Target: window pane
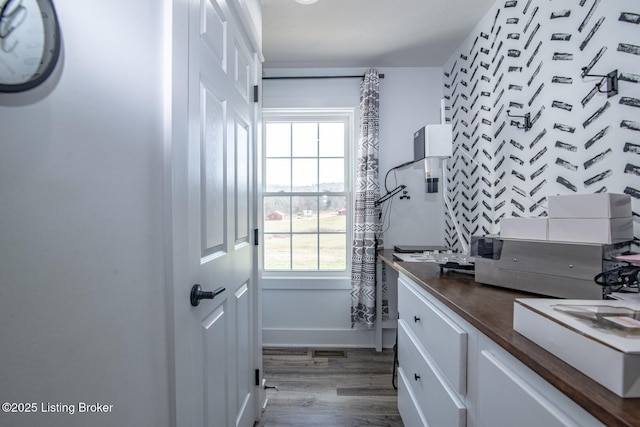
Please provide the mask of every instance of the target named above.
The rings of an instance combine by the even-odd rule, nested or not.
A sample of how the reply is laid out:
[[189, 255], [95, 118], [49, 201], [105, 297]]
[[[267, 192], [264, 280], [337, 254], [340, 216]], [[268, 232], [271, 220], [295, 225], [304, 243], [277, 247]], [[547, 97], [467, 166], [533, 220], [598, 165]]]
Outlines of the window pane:
[[292, 123], [292, 153], [293, 157], [317, 157], [318, 153], [318, 127], [317, 123]]
[[301, 234], [292, 236], [292, 268], [295, 270], [318, 270], [318, 234]]
[[290, 231], [290, 197], [264, 197], [264, 232], [273, 232], [286, 233]]
[[291, 257], [290, 236], [289, 234], [264, 234], [264, 268], [268, 270], [290, 270], [291, 266], [290, 261]]
[[291, 154], [291, 123], [266, 123], [265, 148], [265, 157], [289, 157]]
[[315, 197], [292, 197], [292, 205], [295, 216], [292, 220], [292, 224], [293, 232], [318, 232], [318, 199]]
[[266, 159], [265, 182], [265, 188], [267, 192], [291, 191], [291, 160], [287, 159]]
[[291, 191], [298, 192], [314, 192], [318, 191], [318, 168], [316, 159], [293, 159], [292, 176], [293, 187]]
[[339, 192], [344, 190], [344, 159], [319, 159], [320, 169], [319, 173], [320, 185], [320, 191], [332, 191]]
[[296, 111], [291, 115], [278, 113], [264, 115], [263, 176], [263, 264], [265, 271], [307, 271], [312, 275], [321, 270], [345, 272], [350, 258], [348, 252], [350, 244], [347, 215], [350, 215], [351, 183], [345, 170], [351, 137], [347, 115], [339, 113], [298, 116]]
[[346, 220], [348, 212], [346, 208], [346, 196], [325, 196], [327, 195], [321, 197], [320, 202], [321, 207], [320, 214], [320, 232], [346, 232]]
[[319, 157], [344, 157], [344, 123], [319, 123]]
[[320, 270], [346, 270], [346, 234], [320, 234]]

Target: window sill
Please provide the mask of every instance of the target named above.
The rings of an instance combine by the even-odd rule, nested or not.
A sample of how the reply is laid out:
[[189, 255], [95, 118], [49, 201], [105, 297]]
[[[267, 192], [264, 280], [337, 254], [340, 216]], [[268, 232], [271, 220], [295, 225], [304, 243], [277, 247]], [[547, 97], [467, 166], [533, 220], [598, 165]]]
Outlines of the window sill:
[[351, 281], [350, 277], [336, 277], [324, 277], [294, 276], [288, 275], [286, 276], [263, 276], [261, 282], [263, 290], [275, 290], [279, 289], [286, 290], [351, 290]]

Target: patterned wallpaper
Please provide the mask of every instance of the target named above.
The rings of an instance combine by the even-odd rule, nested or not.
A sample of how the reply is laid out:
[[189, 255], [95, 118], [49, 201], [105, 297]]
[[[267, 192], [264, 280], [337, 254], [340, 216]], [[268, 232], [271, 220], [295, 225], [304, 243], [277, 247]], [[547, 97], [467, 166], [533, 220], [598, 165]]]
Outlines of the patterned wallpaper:
[[[640, 2], [625, 0], [499, 0], [444, 66], [446, 119], [453, 125], [454, 155], [448, 162], [447, 182], [449, 199], [464, 237], [499, 232], [499, 220], [504, 217], [547, 216], [547, 195], [605, 192], [630, 194], [632, 198], [636, 243], [640, 229]], [[605, 75], [615, 71], [619, 79], [617, 95], [608, 94], [606, 81], [598, 87], [602, 78], [585, 76], [589, 74]], [[447, 218], [445, 236], [448, 245], [460, 247], [451, 218]], [[528, 114], [533, 127], [526, 131], [517, 127], [525, 120], [507, 116]]]

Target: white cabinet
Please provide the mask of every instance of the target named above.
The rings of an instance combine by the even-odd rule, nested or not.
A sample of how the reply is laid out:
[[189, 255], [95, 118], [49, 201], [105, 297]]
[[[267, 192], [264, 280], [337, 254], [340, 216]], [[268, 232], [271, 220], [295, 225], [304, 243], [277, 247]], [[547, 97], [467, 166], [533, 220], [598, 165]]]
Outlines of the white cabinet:
[[[400, 386], [399, 406], [405, 425], [412, 426], [416, 419], [421, 419], [425, 424], [416, 424], [434, 427], [466, 427], [466, 408], [462, 396], [466, 393], [467, 333], [426, 299], [417, 288], [401, 276], [398, 291], [399, 304], [398, 339], [399, 379]], [[404, 396], [411, 397], [411, 406], [404, 402]]]
[[466, 390], [467, 342], [467, 332], [454, 321], [431, 303], [419, 289], [406, 284], [399, 287], [399, 304], [403, 308], [400, 314], [400, 319], [407, 330], [412, 332], [412, 336], [416, 337], [417, 344], [421, 344], [450, 384], [458, 394], [464, 395]]
[[406, 328], [406, 324], [401, 321], [399, 327], [398, 353], [402, 375], [400, 381], [404, 382], [404, 386], [412, 392], [418, 413], [427, 421], [427, 425], [433, 427], [464, 427], [466, 423], [466, 409], [463, 402], [447, 382], [435, 362], [428, 353], [423, 352], [423, 348], [412, 334]]
[[518, 427], [571, 427], [604, 426], [601, 423], [572, 401], [484, 335], [480, 334], [478, 345], [477, 418], [480, 426], [505, 427], [513, 426], [514, 420], [518, 420]]
[[425, 426], [431, 427], [448, 426], [495, 427], [529, 426], [533, 427], [604, 426], [600, 422], [559, 391], [405, 275], [400, 273], [398, 284], [398, 351], [399, 371], [398, 407], [406, 427]]

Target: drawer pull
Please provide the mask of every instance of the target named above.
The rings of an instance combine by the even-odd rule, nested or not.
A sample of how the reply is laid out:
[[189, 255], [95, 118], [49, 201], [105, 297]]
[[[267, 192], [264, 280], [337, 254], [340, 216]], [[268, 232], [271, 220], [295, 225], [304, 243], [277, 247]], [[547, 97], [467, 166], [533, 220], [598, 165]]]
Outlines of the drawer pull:
[[420, 380], [421, 376], [416, 373], [414, 375], [415, 381], [416, 381]]
[[421, 320], [420, 317], [416, 316], [414, 316], [414, 323], [416, 323], [420, 321]]

